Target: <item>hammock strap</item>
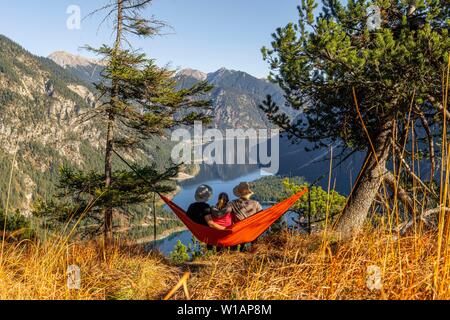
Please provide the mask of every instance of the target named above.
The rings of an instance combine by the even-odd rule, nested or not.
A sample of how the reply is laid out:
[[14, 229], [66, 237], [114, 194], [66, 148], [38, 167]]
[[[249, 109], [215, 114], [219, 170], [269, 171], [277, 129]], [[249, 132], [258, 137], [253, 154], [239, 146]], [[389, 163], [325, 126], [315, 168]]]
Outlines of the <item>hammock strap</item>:
[[[141, 174], [130, 164], [118, 153], [114, 149], [111, 150], [119, 157], [119, 159], [123, 162], [134, 172], [145, 182], [150, 186], [152, 187], [152, 185], [150, 181], [149, 181]], [[157, 194], [161, 197], [162, 197], [162, 194], [158, 191], [152, 188], [152, 192], [153, 192]]]

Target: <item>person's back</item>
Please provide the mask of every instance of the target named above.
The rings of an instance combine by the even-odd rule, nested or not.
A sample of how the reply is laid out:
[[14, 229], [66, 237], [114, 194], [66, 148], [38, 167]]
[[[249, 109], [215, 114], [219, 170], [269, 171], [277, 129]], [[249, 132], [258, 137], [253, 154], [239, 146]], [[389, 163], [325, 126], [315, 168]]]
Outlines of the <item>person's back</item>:
[[262, 207], [258, 201], [252, 200], [250, 198], [253, 194], [248, 183], [244, 182], [236, 186], [233, 191], [235, 195], [239, 197], [239, 199], [234, 200], [229, 203], [227, 210], [232, 212], [236, 222], [243, 220], [249, 217], [262, 210]]
[[253, 200], [249, 199], [239, 198], [240, 199], [233, 200], [229, 205], [229, 206], [231, 210], [234, 214], [234, 220], [236, 221], [240, 221], [245, 219], [253, 215], [262, 210], [262, 207], [258, 201]]
[[197, 189], [195, 193], [195, 200], [197, 201], [191, 204], [186, 212], [187, 216], [195, 223], [203, 225], [208, 225], [204, 217], [211, 213], [210, 206], [207, 202], [212, 196], [212, 188], [207, 185], [200, 185]]
[[210, 205], [204, 202], [195, 202], [190, 205], [186, 213], [189, 218], [196, 223], [204, 225], [207, 225], [205, 218], [205, 216], [210, 214]]
[[227, 227], [231, 226], [233, 222], [233, 216], [231, 212], [227, 211], [227, 205], [229, 202], [229, 198], [227, 194], [222, 192], [219, 195], [218, 201], [216, 205], [211, 207], [211, 214], [205, 217], [207, 222], [210, 227], [220, 230], [224, 230]]

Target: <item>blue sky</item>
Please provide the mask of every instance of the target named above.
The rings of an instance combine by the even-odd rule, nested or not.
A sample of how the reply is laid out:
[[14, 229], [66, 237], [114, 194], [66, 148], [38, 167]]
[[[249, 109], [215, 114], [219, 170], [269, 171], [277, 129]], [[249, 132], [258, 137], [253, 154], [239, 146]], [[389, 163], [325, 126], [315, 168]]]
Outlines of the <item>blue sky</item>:
[[[207, 72], [212, 72], [222, 67], [245, 71], [257, 77], [266, 77], [269, 71], [267, 65], [262, 59], [260, 51], [261, 47], [270, 44], [271, 34], [279, 27], [298, 20], [296, 7], [301, 0], [155, 0], [145, 14], [167, 22], [172, 26], [174, 30], [166, 29], [167, 35], [151, 39], [133, 41], [133, 45], [144, 50], [150, 57], [155, 58], [160, 65], [170, 64], [172, 68], [192, 68]], [[107, 0], [23, 0], [11, 2], [7, 5], [3, 5], [0, 14], [0, 32], [20, 44], [34, 54], [45, 56], [54, 51], [61, 50], [83, 55], [90, 55], [79, 47], [86, 44], [97, 46], [103, 43], [111, 43], [111, 24], [108, 22], [97, 28], [103, 16], [103, 12], [83, 21], [80, 30], [70, 30], [65, 26], [69, 16], [66, 12], [69, 5], [79, 5], [83, 16], [107, 3]]]

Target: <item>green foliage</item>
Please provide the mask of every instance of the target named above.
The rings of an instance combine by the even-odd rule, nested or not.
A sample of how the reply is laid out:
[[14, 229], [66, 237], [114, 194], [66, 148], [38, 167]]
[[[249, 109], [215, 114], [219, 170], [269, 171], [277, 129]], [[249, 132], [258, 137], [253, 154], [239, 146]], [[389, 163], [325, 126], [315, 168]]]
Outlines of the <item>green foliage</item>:
[[[327, 211], [329, 217], [338, 214], [343, 208], [346, 202], [346, 198], [332, 189], [329, 193], [318, 186], [309, 187], [309, 184], [305, 182], [302, 177], [294, 177], [288, 178], [277, 176], [266, 176], [251, 183], [252, 189], [255, 193], [255, 198], [262, 202], [278, 202], [288, 198], [293, 195], [307, 188], [309, 188], [309, 194], [300, 198], [292, 208], [298, 212], [300, 216], [306, 216], [309, 212], [309, 196], [311, 200], [311, 217], [315, 220], [320, 220], [325, 218]], [[273, 225], [272, 231], [276, 231], [284, 227], [282, 219]]]
[[[297, 210], [301, 216], [306, 216], [310, 212], [313, 220], [322, 220], [328, 215], [330, 218], [340, 213], [344, 207], [347, 199], [332, 189], [329, 193], [318, 186], [314, 186], [309, 189], [309, 195], [300, 198], [293, 207], [293, 209]], [[289, 179], [284, 179], [283, 184], [286, 191], [291, 195], [297, 193], [305, 188], [309, 187], [308, 183], [299, 184]]]
[[177, 175], [178, 171], [176, 167], [169, 168], [163, 175], [157, 172], [154, 167], [150, 166], [144, 167], [135, 167], [136, 172], [132, 171], [119, 170], [115, 171], [112, 178], [113, 182], [113, 187], [109, 189], [105, 189], [104, 182], [105, 178], [104, 174], [99, 174], [93, 171], [87, 173], [80, 171], [76, 171], [66, 167], [60, 168], [60, 182], [59, 187], [62, 191], [59, 196], [63, 197], [69, 194], [75, 196], [74, 200], [78, 202], [83, 201], [83, 195], [87, 197], [87, 201], [91, 202], [95, 201], [94, 206], [103, 207], [103, 202], [106, 201], [112, 203], [114, 207], [125, 206], [150, 200], [151, 192], [157, 192], [164, 193], [171, 192], [175, 189], [166, 183], [160, 183]]
[[[280, 127], [294, 143], [307, 139], [317, 148], [332, 146], [339, 149], [343, 158], [355, 152], [366, 152], [368, 165], [361, 170], [361, 182], [356, 185], [354, 192], [358, 196], [361, 187], [378, 188], [379, 184], [370, 186], [368, 182], [377, 174], [373, 172], [377, 167], [369, 163], [376, 161], [379, 168], [388, 163], [397, 168], [418, 168], [414, 164], [416, 154], [430, 156], [429, 187], [422, 183], [419, 189], [407, 190], [408, 196], [422, 203], [430, 203], [438, 198], [435, 185], [437, 161], [443, 152], [433, 147], [442, 142], [443, 118], [444, 106], [450, 101], [443, 101], [442, 96], [450, 56], [450, 2], [435, 0], [375, 0], [371, 1], [359, 0], [322, 0], [322, 9], [316, 13], [317, 0], [303, 0], [298, 8], [299, 20], [275, 31], [270, 48], [262, 48], [263, 58], [271, 67], [270, 79], [281, 86], [290, 107], [303, 112], [293, 121], [282, 111], [272, 97], [268, 96], [261, 107], [271, 121]], [[340, 228], [347, 224], [346, 232], [360, 227], [351, 226], [366, 217], [368, 209], [356, 201], [350, 201], [344, 214], [360, 214], [361, 218], [347, 217], [341, 220]], [[378, 6], [381, 12], [379, 28], [369, 29], [371, 18], [368, 8], [372, 5]], [[398, 182], [403, 187], [418, 177], [410, 172]], [[370, 190], [367, 194], [372, 203], [377, 190]], [[421, 166], [417, 175], [423, 177], [425, 172]], [[410, 141], [413, 130], [415, 141]], [[385, 177], [377, 177], [379, 183]]]
[[188, 248], [179, 240], [178, 239], [176, 246], [175, 244], [174, 250], [170, 253], [169, 257], [172, 262], [178, 264], [185, 262], [190, 260], [190, 257], [188, 253]]
[[192, 236], [191, 240], [188, 246], [188, 250], [189, 254], [193, 260], [197, 258], [204, 257], [208, 257], [212, 255], [216, 252], [215, 246], [212, 250], [208, 250], [208, 246], [206, 244], [199, 241], [193, 236]]
[[101, 223], [101, 213], [107, 202], [110, 203], [116, 208], [126, 214], [130, 214], [134, 212], [128, 206], [134, 206], [151, 200], [154, 192], [168, 193], [174, 191], [174, 184], [167, 182], [170, 178], [176, 176], [178, 172], [177, 166], [169, 168], [163, 173], [159, 173], [153, 166], [139, 167], [135, 167], [136, 172], [123, 170], [116, 170], [113, 174], [113, 188], [106, 188], [104, 183], [105, 179], [104, 174], [99, 174], [94, 171], [86, 172], [80, 170], [76, 170], [63, 166], [60, 170], [57, 199], [53, 199], [47, 202], [41, 201], [35, 204], [34, 215], [41, 217], [46, 218], [49, 225], [54, 227], [61, 223], [69, 222], [72, 224], [78, 223], [78, 219], [85, 220], [84, 224], [95, 222]]
[[207, 245], [198, 241], [195, 237], [192, 237], [190, 242], [187, 247], [178, 240], [177, 243], [169, 256], [172, 261], [176, 263], [181, 263], [187, 261], [194, 260], [197, 258], [202, 258], [209, 257], [217, 253], [217, 248], [215, 247], [209, 250]]
[[[290, 191], [285, 189], [283, 182], [283, 178], [278, 176], [267, 176], [259, 179], [250, 183], [252, 189], [255, 194], [253, 198], [261, 202], [277, 202], [287, 198], [291, 195]], [[304, 184], [304, 179], [301, 177], [292, 177], [288, 179], [293, 183]]]
[[[133, 215], [131, 223], [131, 229], [127, 233], [127, 238], [134, 239], [139, 239], [153, 237], [153, 228], [154, 224], [153, 219], [153, 215], [146, 215], [142, 213]], [[171, 211], [164, 210], [164, 207], [156, 207], [156, 213], [157, 217], [156, 226], [156, 231], [157, 235], [163, 233], [164, 231], [171, 230], [178, 227], [185, 226]]]
[[[109, 62], [103, 73], [103, 82], [95, 85], [102, 97], [109, 97], [109, 108], [103, 109], [105, 114], [112, 114], [117, 123], [114, 141], [118, 147], [125, 146], [129, 147], [143, 139], [147, 139], [155, 135], [163, 135], [166, 129], [185, 124], [190, 124], [197, 120], [206, 121], [210, 118], [203, 113], [210, 105], [210, 101], [206, 101], [196, 98], [211, 90], [211, 86], [205, 81], [197, 83], [191, 88], [177, 90], [173, 71], [158, 67], [153, 60], [147, 58], [142, 54], [129, 50], [116, 50], [108, 46], [104, 46], [99, 49], [90, 49], [104, 56], [105, 60]], [[133, 138], [128, 137], [131, 131], [133, 134]], [[182, 114], [177, 112], [191, 110]], [[91, 112], [98, 112], [98, 109]]]
[[87, 48], [102, 57], [107, 64], [102, 73], [102, 81], [94, 85], [105, 103], [91, 112], [103, 115], [110, 125], [114, 122], [113, 143], [118, 148], [123, 147], [130, 148], [151, 137], [164, 135], [165, 130], [183, 124], [190, 124], [197, 120], [205, 121], [209, 119], [205, 114], [205, 109], [210, 107], [211, 101], [200, 99], [202, 95], [210, 91], [213, 87], [203, 80], [189, 88], [178, 88], [175, 76], [175, 72], [165, 68], [158, 67], [153, 59], [147, 58], [145, 54], [131, 48], [125, 48], [124, 43], [130, 44], [127, 40], [128, 35], [138, 35], [142, 37], [151, 37], [158, 33], [165, 24], [153, 19], [149, 20], [142, 17], [141, 13], [149, 5], [149, 1], [139, 0], [126, 0], [122, 1], [113, 1], [104, 7], [112, 13], [117, 14], [115, 25], [120, 32], [116, 30], [116, 40], [113, 46], [103, 45], [99, 48]]
[[[358, 150], [367, 150], [369, 145], [366, 132], [360, 121], [353, 94], [354, 90], [366, 128], [372, 140], [386, 130], [392, 130], [391, 124], [397, 120], [398, 132], [404, 132], [403, 121], [411, 114], [411, 120], [420, 122], [420, 116], [425, 116], [431, 127], [439, 120], [439, 106], [441, 102], [442, 76], [448, 62], [450, 49], [449, 24], [450, 5], [448, 1], [413, 1], [391, 0], [359, 1], [349, 0], [345, 5], [338, 0], [323, 0], [322, 12], [315, 16], [316, 0], [302, 1], [299, 10], [300, 18], [298, 23], [290, 23], [274, 32], [271, 48], [262, 48], [262, 54], [272, 69], [270, 79], [281, 86], [290, 105], [294, 108], [303, 110], [303, 116], [292, 122], [283, 114], [279, 112], [279, 108], [269, 97], [261, 107], [268, 115], [270, 119], [288, 133], [291, 138], [308, 139], [318, 147], [334, 142]], [[382, 14], [382, 23], [379, 29], [370, 32], [367, 26], [368, 15], [365, 10], [372, 4], [380, 6]], [[420, 138], [425, 138], [422, 130]]]
[[29, 239], [34, 238], [36, 234], [32, 226], [31, 219], [26, 217], [22, 215], [17, 211], [12, 213], [10, 213], [6, 216], [2, 210], [0, 210], [0, 229], [1, 231], [5, 230], [7, 235], [6, 239], [10, 240], [13, 239], [18, 240]]
[[[151, 2], [144, 0], [123, 0], [119, 1], [111, 1], [102, 8], [108, 12], [107, 17], [114, 15], [115, 42], [112, 46], [105, 44], [98, 48], [87, 48], [102, 57], [106, 64], [101, 74], [102, 78], [99, 83], [94, 84], [101, 103], [83, 114], [84, 119], [103, 119], [105, 126], [105, 158], [104, 162], [105, 174], [76, 172], [63, 170], [60, 185], [75, 202], [81, 203], [84, 211], [95, 211], [95, 208], [104, 209], [105, 237], [110, 238], [112, 233], [113, 209], [123, 209], [132, 204], [137, 204], [147, 202], [152, 192], [168, 192], [174, 188], [163, 184], [178, 173], [178, 166], [170, 166], [159, 173], [156, 165], [139, 167], [135, 165], [135, 170], [131, 171], [119, 170], [112, 160], [114, 151], [119, 151], [133, 154], [143, 149], [144, 144], [148, 139], [165, 136], [167, 129], [182, 125], [190, 124], [196, 120], [208, 120], [204, 110], [210, 106], [211, 102], [202, 100], [201, 96], [213, 88], [205, 81], [199, 82], [190, 88], [178, 89], [173, 70], [158, 67], [153, 59], [148, 59], [146, 55], [133, 48], [126, 37], [130, 35], [144, 37], [154, 36], [165, 25], [153, 19], [144, 19], [141, 14]], [[88, 203], [95, 203], [93, 209]], [[126, 48], [125, 43], [131, 47]]]
[[[266, 202], [278, 202], [288, 198], [292, 195], [291, 191], [285, 188], [283, 182], [285, 178], [278, 176], [267, 176], [259, 179], [250, 183], [252, 189], [255, 194], [253, 198], [263, 203]], [[286, 228], [287, 224], [285, 222], [284, 217], [280, 217], [270, 228], [268, 233], [276, 233]], [[290, 180], [292, 183], [303, 184], [305, 180], [301, 177], [291, 177]]]
[[[329, 217], [333, 216], [341, 212], [345, 205], [347, 198], [332, 189], [329, 193], [318, 186], [309, 187], [309, 184], [305, 182], [303, 177], [291, 177], [289, 178], [277, 176], [266, 176], [251, 183], [252, 189], [255, 193], [255, 198], [262, 202], [278, 202], [288, 198], [293, 195], [307, 188], [309, 188], [309, 193], [298, 200], [292, 209], [298, 212], [299, 216], [306, 217], [310, 211], [312, 220], [320, 220], [324, 219], [327, 213]], [[287, 226], [282, 218], [271, 226], [270, 232], [277, 232]], [[310, 207], [309, 196], [311, 200], [311, 205]]]
[[[4, 213], [1, 209], [0, 212], [0, 223], [1, 229], [6, 228], [7, 231], [15, 231], [22, 228], [29, 227], [29, 221], [25, 216], [21, 215], [17, 212], [10, 213], [7, 217], [6, 217]], [[5, 227], [5, 223], [6, 221], [6, 225]]]

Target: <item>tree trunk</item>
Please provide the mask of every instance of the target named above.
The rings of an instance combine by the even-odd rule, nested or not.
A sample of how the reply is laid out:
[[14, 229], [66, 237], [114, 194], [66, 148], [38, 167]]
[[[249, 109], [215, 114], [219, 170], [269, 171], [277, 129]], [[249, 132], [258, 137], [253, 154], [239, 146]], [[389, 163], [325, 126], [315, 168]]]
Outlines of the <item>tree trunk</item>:
[[[114, 122], [114, 115], [112, 110], [109, 115], [108, 121], [107, 136], [106, 140], [105, 163], [105, 186], [106, 190], [110, 189], [112, 181], [112, 156], [113, 144]], [[104, 236], [105, 244], [110, 243], [112, 239], [113, 217], [113, 210], [112, 206], [111, 199], [108, 198], [104, 214]]]
[[413, 201], [405, 189], [402, 188], [397, 182], [397, 180], [393, 173], [387, 170], [386, 171], [385, 177], [384, 179], [386, 183], [390, 188], [395, 195], [396, 192], [397, 197], [403, 204], [405, 208], [406, 213], [409, 212], [413, 212], [414, 210], [414, 205]]
[[379, 190], [386, 171], [386, 165], [389, 155], [389, 130], [385, 130], [374, 140], [374, 147], [376, 151], [377, 157], [374, 156], [373, 152], [369, 152], [365, 160], [366, 165], [361, 173], [360, 178], [351, 194], [343, 211], [340, 217], [335, 224], [335, 230], [340, 237], [345, 239], [358, 234], [362, 229], [370, 208]]
[[[114, 145], [114, 133], [115, 115], [116, 105], [119, 98], [119, 84], [118, 80], [113, 78], [112, 81], [112, 89], [110, 103], [110, 108], [108, 112], [107, 131], [105, 157], [105, 187], [107, 191], [111, 188], [112, 180], [112, 156]], [[104, 236], [105, 244], [109, 244], [112, 240], [113, 236], [113, 210], [112, 199], [108, 198], [104, 214]], [[123, 24], [123, 0], [117, 0], [117, 15], [116, 36], [114, 48], [113, 57], [117, 54], [121, 47]]]

